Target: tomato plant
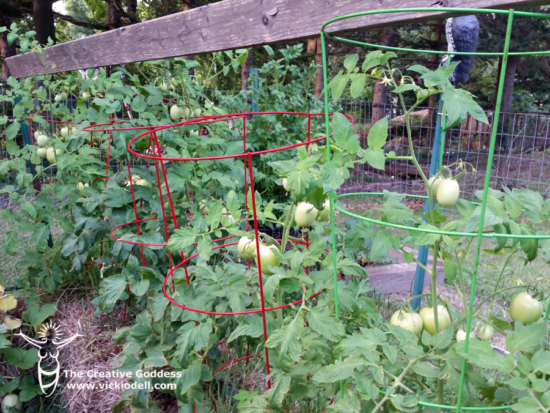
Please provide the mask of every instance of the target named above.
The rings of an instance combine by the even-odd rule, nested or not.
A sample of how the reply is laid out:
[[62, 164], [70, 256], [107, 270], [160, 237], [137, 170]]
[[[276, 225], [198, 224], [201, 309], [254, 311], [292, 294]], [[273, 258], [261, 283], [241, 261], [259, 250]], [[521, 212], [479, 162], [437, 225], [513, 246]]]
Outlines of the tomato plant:
[[[479, 298], [471, 309], [466, 303], [472, 266], [467, 258], [473, 239], [460, 236], [479, 228], [482, 193], [476, 193], [478, 203], [461, 199], [457, 179], [473, 170], [466, 162], [444, 165], [430, 181], [417, 161], [410, 129], [406, 132], [411, 152], [401, 157], [385, 149], [389, 126], [386, 117], [370, 127], [365, 149], [348, 118], [337, 111], [330, 119], [332, 135], [325, 140], [255, 158], [251, 166], [258, 187], [245, 193], [245, 165], [242, 158], [128, 165], [128, 141], [141, 132], [134, 128], [174, 124], [173, 118], [240, 112], [252, 97], [265, 111], [320, 110], [320, 102], [310, 94], [315, 67], [300, 69], [291, 62], [301, 54], [298, 46], [292, 46], [258, 70], [259, 89], [211, 101], [205, 93], [206, 84], [188, 75], [197, 62], [176, 58], [169, 67], [157, 62], [164, 75], [145, 83], [124, 69], [89, 71], [85, 80], [79, 73], [45, 77], [37, 91], [33, 80], [7, 80], [11, 88], [0, 99], [12, 105], [16, 122], [6, 126], [8, 158], [0, 161], [0, 176], [13, 175], [15, 184], [2, 189], [19, 208], [1, 211], [9, 226], [4, 247], [9, 255], [17, 255], [21, 232], [30, 235], [33, 247], [18, 258], [19, 275], [13, 280], [28, 301], [24, 329], [39, 325], [55, 310], [54, 303], [42, 303], [33, 290], [40, 289], [52, 294], [69, 285], [93, 290], [97, 314], [108, 314], [127, 301], [133, 320], [119, 329], [113, 339], [123, 347], [117, 359], [124, 371], [159, 368], [181, 374], [171, 379], [178, 387], [168, 395], [176, 399], [181, 411], [207, 412], [213, 404], [244, 412], [277, 411], [347, 412], [418, 411], [420, 402], [455, 404], [463, 364], [466, 368], [463, 404], [484, 408], [511, 405], [514, 411], [549, 411], [547, 325], [537, 305], [529, 307], [518, 299], [507, 313], [496, 298], [526, 290], [536, 303], [544, 294], [531, 286], [518, 286], [510, 280], [509, 260], [518, 258], [528, 264], [540, 255], [550, 259], [550, 242], [529, 238], [547, 227], [550, 204], [539, 192], [515, 188], [490, 189], [483, 231], [500, 236], [485, 249], [483, 259], [494, 260], [499, 275], [491, 294]], [[242, 153], [242, 131], [247, 130], [247, 151], [270, 149], [322, 134], [324, 129], [309, 119], [276, 114], [249, 119], [175, 126], [158, 132], [158, 147], [152, 147], [148, 135], [134, 144], [142, 154], [165, 154], [172, 158], [213, 158]], [[392, 68], [393, 53], [369, 53], [360, 66], [357, 54], [345, 58], [344, 69], [330, 81], [329, 91], [334, 99], [350, 84], [351, 96], [359, 96], [367, 82], [384, 81], [402, 107], [408, 127], [412, 111], [432, 95], [441, 94], [449, 114], [448, 127], [461, 123], [468, 113], [481, 121], [486, 121], [473, 96], [448, 82], [454, 64], [433, 70], [416, 65], [406, 70]], [[363, 212], [371, 221], [348, 219], [345, 225], [329, 221], [330, 209], [327, 198], [341, 187], [355, 166], [366, 163], [380, 170], [395, 159], [413, 164], [423, 182], [428, 200], [456, 208], [452, 217], [432, 207], [425, 216], [418, 216], [403, 203], [407, 195], [383, 191], [381, 206]], [[413, 251], [423, 245], [430, 248], [433, 264], [425, 269], [432, 281], [425, 308], [417, 315], [406, 301], [390, 320], [384, 320], [371, 295], [366, 271], [356, 261], [357, 252], [368, 247], [370, 260], [385, 258], [391, 249], [400, 250], [406, 262], [418, 261]], [[243, 379], [219, 369], [232, 360], [232, 355], [264, 356], [266, 350], [270, 358], [270, 389], [250, 391]], [[494, 333], [506, 334], [507, 357], [495, 353], [489, 342], [469, 337], [469, 352], [456, 332], [470, 316], [484, 340], [490, 340]], [[157, 401], [150, 393], [131, 389], [113, 408], [154, 411]], [[213, 54], [211, 67], [215, 77], [239, 68], [245, 53]], [[14, 139], [29, 115], [45, 147], [19, 146]], [[437, 273], [443, 270], [448, 284], [456, 289], [464, 310], [457, 310], [438, 293]], [[0, 332], [1, 354], [9, 364], [22, 361], [10, 348], [11, 333]], [[31, 383], [10, 379], [5, 390], [34, 397]], [[215, 394], [221, 377], [238, 382], [231, 397]], [[33, 183], [50, 172], [54, 178], [37, 192]], [[39, 116], [45, 106], [52, 117], [69, 123], [57, 125]], [[256, 204], [258, 239], [254, 238], [252, 194]], [[156, 168], [166, 166], [166, 179], [159, 187]], [[31, 357], [17, 368], [29, 370], [37, 361]], [[222, 248], [219, 240], [232, 236], [236, 244]], [[264, 279], [260, 285], [256, 260], [259, 253]], [[48, 224], [61, 228], [49, 244], [50, 231]], [[69, 108], [63, 101], [69, 96], [76, 98], [76, 107]], [[276, 227], [283, 231], [280, 239], [267, 230]], [[13, 326], [11, 319], [3, 316], [2, 324]], [[260, 314], [263, 303], [266, 310], [265, 324]], [[389, 224], [407, 228], [393, 232]], [[406, 108], [404, 96], [415, 103]], [[337, 254], [331, 255], [333, 235]], [[334, 283], [334, 268], [341, 279]], [[40, 57], [42, 48], [32, 45]], [[111, 163], [105, 162], [108, 147]], [[327, 162], [328, 150], [335, 156]], [[440, 411], [426, 406], [425, 412]]]

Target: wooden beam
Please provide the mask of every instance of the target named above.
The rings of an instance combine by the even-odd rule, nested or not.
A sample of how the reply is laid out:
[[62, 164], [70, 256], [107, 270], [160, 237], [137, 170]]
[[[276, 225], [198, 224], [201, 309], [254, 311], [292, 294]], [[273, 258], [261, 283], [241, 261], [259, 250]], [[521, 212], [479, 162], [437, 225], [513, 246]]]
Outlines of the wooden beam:
[[[345, 14], [364, 11], [394, 8], [430, 7], [436, 0], [224, 0], [209, 5], [57, 45], [45, 53], [50, 73], [112, 65], [240, 48], [318, 36], [322, 25], [329, 19]], [[435, 16], [442, 18], [453, 15], [449, 13], [394, 13], [366, 16], [342, 21], [331, 25], [331, 32], [337, 32], [394, 25], [407, 21], [423, 21]], [[443, 0], [447, 7], [483, 8], [519, 8], [547, 4], [550, 0]], [[37, 56], [31, 52], [6, 59], [13, 76], [20, 78], [45, 74], [43, 64]]]

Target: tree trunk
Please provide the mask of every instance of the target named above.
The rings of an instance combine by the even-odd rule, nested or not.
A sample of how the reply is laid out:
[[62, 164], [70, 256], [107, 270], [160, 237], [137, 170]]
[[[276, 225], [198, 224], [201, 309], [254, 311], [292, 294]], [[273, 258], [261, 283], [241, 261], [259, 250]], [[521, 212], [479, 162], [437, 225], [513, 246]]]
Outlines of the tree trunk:
[[252, 49], [249, 49], [248, 55], [246, 59], [242, 64], [241, 67], [241, 90], [247, 90], [249, 89], [248, 80], [250, 75], [252, 59]]
[[316, 72], [315, 81], [314, 93], [316, 97], [321, 98], [321, 94], [323, 90], [324, 86], [323, 77], [323, 61], [322, 50], [321, 39], [317, 37], [316, 42], [316, 53], [315, 62], [318, 67]]
[[53, 2], [52, 0], [33, 0], [33, 17], [36, 34], [36, 39], [43, 45], [48, 43], [48, 38], [52, 39], [55, 44], [56, 41], [54, 19], [52, 6]]
[[[4, 33], [0, 33], [0, 56], [2, 60], [0, 75], [0, 79], [6, 80], [10, 76], [10, 72], [6, 62], [6, 58], [16, 55], [15, 45], [13, 44], [9, 47], [7, 40], [7, 32], [2, 32]], [[12, 24], [13, 20], [11, 18], [5, 17], [0, 14], [0, 27], [8, 27]]]
[[106, 16], [105, 20], [106, 24], [109, 28], [109, 30], [117, 29], [117, 28], [121, 27], [121, 0], [106, 0]]
[[137, 21], [137, 0], [126, 0], [126, 12], [130, 17], [131, 15], [131, 19], [128, 19], [128, 24], [132, 24], [132, 23]]
[[[190, 0], [183, 0], [183, 6], [182, 10], [185, 11], [190, 10], [196, 7], [196, 5], [194, 1]], [[193, 67], [188, 70], [188, 74], [191, 76], [195, 76], [195, 68]], [[187, 55], [183, 57], [187, 60], [194, 60], [194, 55]]]
[[[388, 91], [386, 86], [380, 81], [376, 81], [374, 87], [372, 107], [371, 125], [373, 125], [381, 119], [386, 116], [386, 108]], [[382, 30], [380, 38], [380, 45], [386, 46], [390, 46], [393, 42], [396, 35], [396, 31], [392, 27], [388, 27]]]
[[[500, 146], [504, 151], [508, 150], [509, 142], [509, 134], [514, 132], [512, 131], [513, 126], [504, 120], [513, 118], [506, 114], [512, 111], [515, 77], [518, 65], [521, 59], [521, 56], [508, 56], [508, 60], [506, 68], [502, 98], [501, 110], [501, 114], [499, 122], [502, 126], [501, 133]], [[496, 98], [495, 103], [496, 105]]]

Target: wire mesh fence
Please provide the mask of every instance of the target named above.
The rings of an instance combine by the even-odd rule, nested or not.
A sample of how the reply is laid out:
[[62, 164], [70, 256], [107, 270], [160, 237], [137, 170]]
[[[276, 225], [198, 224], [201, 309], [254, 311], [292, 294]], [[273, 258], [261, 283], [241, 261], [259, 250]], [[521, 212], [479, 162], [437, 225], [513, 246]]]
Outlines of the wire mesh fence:
[[[511, 188], [529, 188], [550, 197], [550, 113], [503, 113], [499, 121], [495, 162], [491, 177], [491, 188], [500, 189], [504, 186]], [[490, 127], [468, 117], [461, 125], [446, 132], [443, 163], [447, 165], [460, 160], [471, 164], [476, 172], [463, 175], [459, 181], [464, 198], [474, 200], [476, 191], [482, 188], [485, 175], [490, 137]], [[421, 195], [425, 187], [413, 165], [409, 162], [395, 160], [386, 163], [385, 170], [375, 170], [367, 164], [357, 165], [352, 175], [340, 192], [380, 192], [384, 190]], [[388, 141], [384, 148], [386, 152], [394, 151], [397, 156], [410, 155], [410, 147], [405, 128], [405, 119], [402, 108], [396, 105], [379, 105], [373, 109], [372, 103], [360, 100], [340, 99], [341, 111], [354, 119], [354, 129], [359, 136], [362, 147], [366, 148], [368, 132], [374, 115], [378, 118], [385, 115], [389, 121]], [[432, 151], [437, 114], [437, 108], [421, 107], [411, 113], [412, 144], [423, 169], [427, 174]], [[11, 107], [5, 102], [0, 102], [0, 160], [8, 157], [6, 127], [15, 120], [11, 114]], [[87, 142], [99, 149], [99, 159], [105, 163], [108, 133], [91, 133]], [[132, 127], [132, 110], [124, 109], [113, 117], [114, 122]], [[17, 184], [9, 173], [0, 183], [0, 187]], [[214, 101], [216, 94], [236, 94], [231, 91], [208, 91], [208, 97]], [[131, 157], [129, 161], [131, 168], [144, 164], [143, 160]], [[111, 161], [109, 167], [112, 172], [122, 171], [120, 163]], [[51, 181], [55, 175], [55, 168], [42, 178], [44, 182]], [[21, 148], [24, 144], [21, 130], [14, 140]], [[494, 121], [492, 112], [486, 112], [490, 125]], [[75, 105], [76, 101], [66, 101], [67, 105]], [[29, 128], [22, 123], [21, 128]], [[42, 161], [47, 167], [47, 160]]]
[[[550, 113], [503, 113], [499, 120], [496, 144], [495, 162], [491, 176], [491, 188], [500, 189], [505, 186], [511, 188], [529, 188], [550, 197]], [[468, 173], [459, 178], [464, 198], [473, 200], [477, 191], [482, 189], [486, 169], [490, 139], [490, 126], [494, 120], [492, 112], [486, 112], [490, 125], [485, 125], [469, 117], [458, 127], [448, 130], [445, 134], [443, 165], [449, 165], [460, 160], [470, 163], [475, 168], [475, 173]], [[343, 192], [356, 192], [360, 189], [367, 189], [371, 192], [380, 192], [385, 189], [398, 192], [422, 195], [425, 190], [424, 185], [414, 166], [410, 162], [394, 160], [387, 162], [384, 171], [375, 170], [367, 164], [357, 166], [354, 174], [348, 181]], [[437, 108], [421, 107], [411, 113], [412, 144], [419, 162], [426, 174], [429, 170], [437, 117]], [[394, 151], [397, 156], [406, 156], [410, 154], [410, 146], [405, 128], [405, 119], [402, 108], [398, 106], [387, 105], [380, 108], [389, 120], [388, 140], [385, 148], [385, 152]], [[362, 147], [367, 147], [367, 137], [373, 114], [372, 103], [353, 100], [341, 100], [343, 112], [353, 117], [355, 131], [359, 136]]]

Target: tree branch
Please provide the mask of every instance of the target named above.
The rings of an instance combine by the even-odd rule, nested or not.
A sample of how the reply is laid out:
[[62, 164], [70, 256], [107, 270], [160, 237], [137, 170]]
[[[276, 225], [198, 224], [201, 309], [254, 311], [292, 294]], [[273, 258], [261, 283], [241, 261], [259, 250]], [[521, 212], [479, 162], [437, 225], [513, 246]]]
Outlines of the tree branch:
[[65, 15], [55, 12], [53, 12], [54, 17], [55, 17], [68, 22], [74, 25], [85, 27], [98, 30], [109, 30], [109, 27], [106, 25], [90, 22], [88, 22], [76, 19], [70, 16]]

